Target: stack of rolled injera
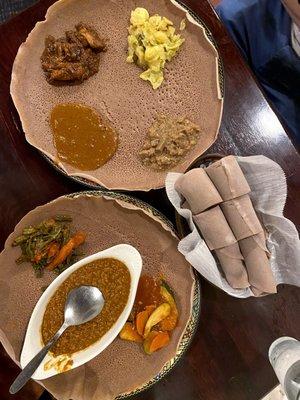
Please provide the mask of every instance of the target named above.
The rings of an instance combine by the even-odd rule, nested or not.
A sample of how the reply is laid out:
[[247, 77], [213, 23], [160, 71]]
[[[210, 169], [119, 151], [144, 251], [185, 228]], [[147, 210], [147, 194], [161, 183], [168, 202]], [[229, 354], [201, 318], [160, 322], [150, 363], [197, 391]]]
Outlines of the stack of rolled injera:
[[268, 257], [268, 250], [266, 246], [266, 239], [264, 230], [257, 216], [249, 196], [250, 188], [245, 177], [234, 156], [227, 156], [205, 168], [196, 168], [181, 176], [176, 182], [175, 188], [185, 199], [185, 204], [192, 212], [194, 221], [199, 229], [209, 248], [217, 256], [226, 279], [231, 286], [236, 289], [250, 288], [255, 296], [276, 292], [276, 285]]

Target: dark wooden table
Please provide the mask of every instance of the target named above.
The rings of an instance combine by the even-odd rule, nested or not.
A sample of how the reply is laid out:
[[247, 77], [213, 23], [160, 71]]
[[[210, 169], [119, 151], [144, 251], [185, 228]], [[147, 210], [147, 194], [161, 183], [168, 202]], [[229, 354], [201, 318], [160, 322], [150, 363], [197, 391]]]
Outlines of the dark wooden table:
[[[257, 400], [268, 392], [276, 383], [276, 378], [267, 358], [268, 347], [275, 338], [284, 335], [300, 338], [300, 289], [289, 286], [280, 286], [278, 294], [256, 299], [239, 300], [228, 296], [202, 279], [202, 312], [200, 326], [192, 345], [178, 367], [167, 378], [136, 399], [193, 400]], [[288, 196], [285, 213], [299, 228], [300, 220], [300, 158], [274, 113], [271, 109], [233, 43], [207, 0], [186, 0], [187, 4], [201, 16], [213, 33], [218, 44], [225, 68], [226, 88], [224, 114], [218, 140], [208, 152], [245, 155], [263, 154], [278, 162], [286, 173], [288, 184]], [[82, 190], [82, 186], [69, 180], [52, 169], [39, 153], [25, 141], [16, 110], [9, 95], [9, 86], [12, 64], [18, 48], [37, 21], [43, 19], [47, 8], [52, 4], [53, 0], [44, 0], [6, 23], [0, 27], [0, 99], [1, 103], [0, 126], [1, 137], [0, 146], [0, 248], [21, 217], [31, 209], [64, 194]], [[8, 393], [8, 387], [19, 370], [2, 351], [0, 358], [0, 398], [4, 400], [13, 398]], [[174, 222], [174, 213], [167, 200], [164, 191], [134, 194], [158, 208]], [[38, 385], [31, 383], [15, 396], [16, 400], [37, 400], [41, 392]]]

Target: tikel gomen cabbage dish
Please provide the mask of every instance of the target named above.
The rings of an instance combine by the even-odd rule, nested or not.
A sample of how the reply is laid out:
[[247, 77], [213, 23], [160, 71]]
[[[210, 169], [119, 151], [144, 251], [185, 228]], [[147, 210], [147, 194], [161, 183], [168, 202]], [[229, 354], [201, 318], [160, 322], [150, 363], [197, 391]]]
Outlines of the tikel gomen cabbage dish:
[[128, 53], [127, 62], [136, 64], [145, 70], [139, 76], [144, 80], [149, 81], [154, 89], [158, 88], [164, 80], [163, 71], [166, 61], [170, 61], [176, 54], [184, 41], [180, 34], [176, 34], [172, 21], [158, 15], [149, 16], [148, 11], [144, 8], [137, 8], [131, 12], [128, 42]]

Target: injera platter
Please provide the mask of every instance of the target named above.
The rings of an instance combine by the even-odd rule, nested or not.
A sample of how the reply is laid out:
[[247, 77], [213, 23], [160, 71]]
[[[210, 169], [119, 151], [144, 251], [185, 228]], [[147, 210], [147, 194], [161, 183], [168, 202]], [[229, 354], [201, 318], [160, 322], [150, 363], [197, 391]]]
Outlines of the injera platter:
[[40, 280], [35, 277], [30, 264], [15, 265], [15, 261], [21, 249], [11, 247], [12, 239], [20, 233], [24, 226], [37, 223], [46, 218], [59, 214], [66, 214], [72, 216], [74, 229], [84, 229], [87, 233], [87, 240], [82, 250], [87, 255], [120, 243], [127, 243], [136, 247], [141, 253], [143, 260], [143, 273], [162, 274], [175, 291], [180, 313], [179, 325], [173, 332], [169, 346], [150, 356], [145, 355], [141, 347], [134, 343], [123, 341], [118, 338], [100, 355], [81, 367], [40, 382], [50, 392], [59, 400], [86, 400], [123, 398], [146, 389], [162, 378], [176, 363], [188, 346], [196, 329], [200, 304], [200, 293], [198, 283], [195, 279], [191, 268], [184, 258], [177, 250], [178, 241], [170, 223], [156, 210], [145, 203], [122, 194], [98, 192], [82, 192], [82, 193], [61, 197], [28, 213], [17, 225], [14, 232], [7, 239], [4, 250], [0, 255], [0, 302], [7, 304], [0, 316], [0, 339], [11, 358], [18, 363], [27, 324], [33, 309], [41, 293], [41, 288], [51, 282], [56, 275], [47, 271]]
[[[180, 5], [175, 6], [170, 0], [142, 0], [138, 2], [131, 0], [59, 0], [48, 9], [45, 21], [37, 23], [25, 42], [20, 47], [14, 63], [11, 84], [11, 94], [20, 117], [27, 141], [47, 155], [59, 168], [69, 175], [78, 177], [110, 189], [137, 190], [148, 190], [163, 187], [166, 173], [153, 171], [141, 165], [138, 153], [144, 143], [147, 132], [157, 115], [162, 113], [172, 116], [185, 116], [199, 125], [201, 134], [197, 145], [173, 171], [184, 172], [191, 162], [211, 146], [216, 139], [220, 123], [223, 102], [219, 85], [218, 52], [208, 37], [206, 30], [189, 15], [186, 29], [182, 33], [186, 40], [180, 52], [165, 68], [165, 81], [159, 89], [154, 91], [149, 83], [141, 80], [139, 76], [141, 70], [135, 65], [126, 63], [127, 31], [131, 10], [138, 6], [147, 8], [151, 14], [158, 13], [171, 19], [177, 28], [186, 14]], [[95, 108], [118, 132], [120, 141], [118, 151], [112, 159], [102, 167], [94, 171], [80, 171], [67, 164], [63, 164], [57, 159], [48, 117], [56, 103], [74, 102], [82, 103]], [[49, 85], [44, 77], [40, 62], [40, 56], [44, 48], [44, 38], [50, 34], [56, 37], [63, 36], [65, 31], [73, 29], [75, 24], [80, 21], [92, 24], [102, 36], [109, 38], [108, 52], [101, 54], [99, 73], [79, 85], [58, 87]]]

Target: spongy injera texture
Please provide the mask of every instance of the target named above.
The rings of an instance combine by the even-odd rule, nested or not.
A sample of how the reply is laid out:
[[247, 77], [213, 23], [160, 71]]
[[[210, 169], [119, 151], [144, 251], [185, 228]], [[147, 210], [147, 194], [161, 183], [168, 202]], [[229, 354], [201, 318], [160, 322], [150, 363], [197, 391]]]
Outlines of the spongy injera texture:
[[18, 363], [27, 325], [34, 307], [41, 294], [41, 287], [49, 284], [56, 276], [49, 272], [39, 279], [35, 278], [31, 265], [27, 263], [16, 265], [15, 260], [20, 254], [20, 249], [11, 246], [14, 237], [22, 232], [25, 226], [37, 224], [42, 220], [58, 214], [72, 215], [74, 229], [81, 229], [87, 232], [87, 240], [82, 249], [86, 256], [117, 244], [127, 243], [136, 247], [141, 254], [143, 261], [143, 273], [149, 273], [154, 276], [162, 274], [175, 291], [180, 313], [179, 326], [174, 330], [169, 346], [150, 356], [145, 354], [140, 345], [116, 339], [104, 352], [83, 366], [40, 382], [59, 400], [75, 400], [112, 399], [117, 395], [140, 387], [154, 377], [168, 360], [175, 356], [178, 344], [191, 314], [191, 298], [194, 286], [194, 279], [189, 265], [177, 250], [178, 241], [168, 228], [140, 210], [135, 209], [127, 203], [104, 199], [103, 197], [81, 195], [75, 198], [61, 198], [33, 210], [22, 219], [16, 227], [14, 233], [10, 235], [0, 256], [0, 302], [5, 305], [0, 312], [0, 339], [12, 359]]
[[[61, 0], [49, 8], [45, 21], [39, 22], [19, 49], [13, 68], [11, 87], [11, 93], [21, 119], [26, 138], [31, 144], [45, 153], [69, 174], [84, 177], [111, 189], [140, 190], [147, 190], [164, 186], [166, 172], [156, 172], [142, 166], [138, 154], [144, 142], [149, 128], [158, 113], [164, 113], [171, 116], [185, 116], [199, 125], [201, 134], [197, 145], [174, 171], [184, 172], [190, 163], [212, 145], [217, 135], [222, 109], [222, 100], [218, 97], [217, 56], [216, 50], [207, 39], [202, 28], [187, 21], [187, 29], [182, 34], [186, 40], [179, 53], [165, 68], [165, 81], [159, 89], [154, 91], [149, 83], [139, 78], [141, 71], [136, 65], [126, 63], [127, 39], [127, 31], [131, 10], [138, 6], [147, 8], [151, 14], [157, 13], [171, 19], [177, 28], [186, 14], [173, 5], [170, 0], [141, 1], [127, 0]], [[57, 158], [49, 122], [49, 116], [52, 108], [57, 104], [67, 102], [82, 103], [95, 108], [119, 133], [120, 142], [118, 150], [112, 160], [98, 170], [82, 172], [67, 164], [61, 164]], [[93, 25], [102, 36], [109, 38], [108, 51], [101, 54], [99, 73], [79, 85], [58, 87], [48, 84], [41, 68], [40, 57], [44, 48], [44, 38], [48, 35], [59, 37], [63, 36], [65, 31], [72, 29], [79, 20]]]

